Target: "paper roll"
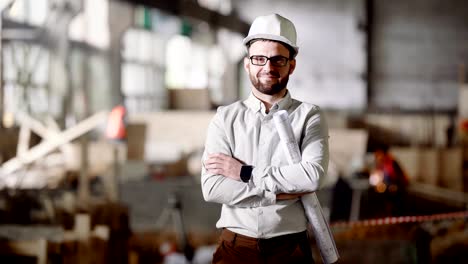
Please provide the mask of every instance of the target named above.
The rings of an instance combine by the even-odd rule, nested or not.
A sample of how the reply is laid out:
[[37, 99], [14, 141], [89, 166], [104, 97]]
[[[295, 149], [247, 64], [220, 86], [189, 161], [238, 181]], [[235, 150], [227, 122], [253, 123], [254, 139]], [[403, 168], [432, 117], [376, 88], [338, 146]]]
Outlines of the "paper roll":
[[[321, 206], [315, 193], [311, 193], [301, 197], [301, 201], [308, 221], [311, 225], [316, 241], [324, 263], [333, 263], [337, 261], [339, 257], [339, 254], [331, 231], [322, 210]], [[283, 110], [279, 110], [273, 117], [276, 129], [277, 129], [282, 145], [286, 153], [289, 164], [295, 164], [301, 162], [301, 155], [300, 150], [294, 135], [287, 111]]]

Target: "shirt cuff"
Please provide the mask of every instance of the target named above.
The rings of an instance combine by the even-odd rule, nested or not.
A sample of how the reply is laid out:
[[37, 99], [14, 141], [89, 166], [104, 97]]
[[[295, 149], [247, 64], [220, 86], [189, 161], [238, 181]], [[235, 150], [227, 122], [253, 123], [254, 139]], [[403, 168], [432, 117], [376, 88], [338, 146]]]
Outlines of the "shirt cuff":
[[268, 174], [265, 168], [254, 167], [252, 171], [252, 176], [251, 180], [256, 187], [261, 189], [265, 191], [274, 192], [276, 191], [272, 189], [271, 179], [268, 176]]
[[276, 194], [272, 193], [273, 192], [264, 191], [264, 196], [265, 198], [262, 203], [262, 206], [267, 206], [271, 205], [276, 204]]

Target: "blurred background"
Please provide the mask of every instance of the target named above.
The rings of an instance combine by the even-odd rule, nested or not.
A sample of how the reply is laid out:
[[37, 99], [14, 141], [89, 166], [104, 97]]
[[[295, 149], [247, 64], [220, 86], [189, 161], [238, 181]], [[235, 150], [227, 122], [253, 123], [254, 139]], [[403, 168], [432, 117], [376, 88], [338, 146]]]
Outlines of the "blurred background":
[[[366, 0], [255, 0], [182, 0], [160, 1], [132, 0], [0, 0], [0, 263], [209, 263], [220, 233], [215, 228], [221, 205], [203, 202], [200, 184], [200, 162], [208, 124], [218, 107], [249, 96], [250, 83], [242, 67], [245, 50], [241, 43], [254, 17], [276, 12], [292, 20], [297, 26], [299, 51], [296, 70], [287, 85], [293, 97], [318, 105], [324, 110], [330, 131], [330, 163], [328, 175], [318, 195], [335, 237], [342, 263], [468, 263], [468, 218], [468, 1], [400, 0], [388, 1]], [[321, 264], [321, 259], [313, 240], [315, 260]]]

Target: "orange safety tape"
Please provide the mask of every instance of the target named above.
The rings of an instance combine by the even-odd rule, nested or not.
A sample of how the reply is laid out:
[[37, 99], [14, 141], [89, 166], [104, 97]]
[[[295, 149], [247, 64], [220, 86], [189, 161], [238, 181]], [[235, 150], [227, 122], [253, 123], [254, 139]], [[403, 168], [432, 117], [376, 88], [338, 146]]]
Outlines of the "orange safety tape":
[[391, 217], [381, 218], [347, 222], [337, 222], [329, 224], [332, 227], [344, 227], [367, 226], [389, 225], [393, 224], [408, 223], [421, 222], [439, 220], [452, 219], [463, 218], [468, 217], [468, 211], [462, 211], [460, 212], [447, 213], [439, 214], [428, 215], [418, 216], [411, 216]]

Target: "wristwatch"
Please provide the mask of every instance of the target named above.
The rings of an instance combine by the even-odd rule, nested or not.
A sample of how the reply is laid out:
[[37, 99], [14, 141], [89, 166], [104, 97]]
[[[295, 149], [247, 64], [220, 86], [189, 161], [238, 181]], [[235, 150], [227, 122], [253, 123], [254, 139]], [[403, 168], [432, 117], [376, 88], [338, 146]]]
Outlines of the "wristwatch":
[[248, 183], [252, 175], [253, 166], [248, 165], [244, 165], [241, 167], [240, 176], [240, 177], [242, 181]]

